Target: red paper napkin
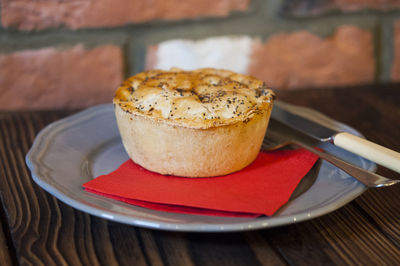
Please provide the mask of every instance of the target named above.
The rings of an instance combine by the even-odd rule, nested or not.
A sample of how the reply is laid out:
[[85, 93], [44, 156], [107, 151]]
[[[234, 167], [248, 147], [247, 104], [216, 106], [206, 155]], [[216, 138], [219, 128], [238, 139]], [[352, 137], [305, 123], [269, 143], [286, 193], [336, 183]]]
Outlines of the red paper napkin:
[[303, 149], [296, 150], [281, 150], [270, 152], [261, 152], [253, 163], [244, 169], [235, 173], [224, 176], [208, 178], [187, 178], [172, 176], [166, 176], [151, 172], [128, 160], [112, 173], [100, 176], [84, 184], [84, 188], [88, 191], [135, 205], [152, 209], [182, 213], [246, 217], [254, 217], [262, 215], [271, 215], [287, 202], [298, 184], [315, 163], [319, 157]]

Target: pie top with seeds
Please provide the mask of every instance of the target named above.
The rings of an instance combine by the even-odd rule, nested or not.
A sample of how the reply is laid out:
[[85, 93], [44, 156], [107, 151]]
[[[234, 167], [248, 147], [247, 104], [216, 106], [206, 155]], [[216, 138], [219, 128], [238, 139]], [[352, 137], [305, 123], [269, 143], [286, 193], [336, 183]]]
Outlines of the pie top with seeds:
[[114, 98], [114, 103], [120, 106], [123, 110], [132, 114], [142, 116], [173, 125], [201, 129], [234, 124], [240, 122], [245, 122], [258, 113], [263, 112], [271, 108], [274, 97], [274, 93], [267, 87], [265, 83], [251, 76], [239, 74], [230, 71], [207, 68], [189, 71], [174, 68], [168, 71], [152, 70], [140, 73], [126, 80], [118, 89]]

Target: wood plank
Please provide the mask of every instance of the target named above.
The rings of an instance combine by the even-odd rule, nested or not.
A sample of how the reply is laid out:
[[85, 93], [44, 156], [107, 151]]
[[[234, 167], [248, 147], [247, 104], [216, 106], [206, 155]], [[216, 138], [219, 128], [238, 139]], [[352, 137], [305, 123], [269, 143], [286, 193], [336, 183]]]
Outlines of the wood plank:
[[275, 246], [269, 242], [268, 238], [264, 237], [263, 238], [263, 234], [252, 232], [245, 232], [244, 236], [253, 251], [259, 262], [263, 265], [286, 265], [286, 260], [280, 256], [279, 252], [275, 251]]
[[[1, 215], [0, 224], [0, 259], [1, 265], [7, 266], [16, 265], [16, 263], [15, 250], [10, 237], [9, 238], [9, 233], [7, 225], [8, 225], [6, 217], [3, 215]], [[4, 175], [0, 174], [0, 177]], [[0, 172], [1, 173], [1, 169]]]

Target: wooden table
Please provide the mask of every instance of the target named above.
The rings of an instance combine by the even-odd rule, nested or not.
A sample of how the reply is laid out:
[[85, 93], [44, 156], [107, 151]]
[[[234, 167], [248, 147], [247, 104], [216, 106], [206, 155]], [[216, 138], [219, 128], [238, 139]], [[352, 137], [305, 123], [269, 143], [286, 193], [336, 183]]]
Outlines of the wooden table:
[[[51, 122], [73, 113], [72, 111], [38, 111], [32, 112], [0, 112], [0, 188], [2, 204], [0, 211], [1, 220], [0, 241], [0, 265], [24, 264], [28, 265], [261, 265], [297, 265], [362, 264], [367, 265], [400, 264], [400, 185], [381, 189], [371, 189], [355, 200], [340, 209], [322, 217], [301, 223], [276, 228], [238, 233], [184, 233], [150, 230], [107, 221], [76, 210], [51, 196], [33, 182], [23, 159], [39, 130]], [[370, 140], [400, 151], [400, 84], [380, 86], [279, 92], [278, 96], [280, 100], [313, 108], [322, 112], [359, 130]], [[398, 174], [379, 168], [378, 173], [391, 178], [399, 178]]]

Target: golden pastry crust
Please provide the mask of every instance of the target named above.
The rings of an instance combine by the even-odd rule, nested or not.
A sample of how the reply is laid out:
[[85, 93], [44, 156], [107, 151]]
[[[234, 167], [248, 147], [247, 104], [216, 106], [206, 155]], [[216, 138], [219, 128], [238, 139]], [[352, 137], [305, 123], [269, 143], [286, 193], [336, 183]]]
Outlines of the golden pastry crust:
[[248, 165], [257, 157], [265, 134], [272, 108], [274, 94], [263, 82], [249, 76], [237, 74], [230, 71], [212, 69], [208, 68], [191, 71], [184, 71], [177, 69], [168, 71], [154, 70], [141, 73], [129, 78], [117, 91], [114, 100], [117, 123], [125, 149], [132, 160], [146, 169], [163, 174], [190, 177], [207, 177], [225, 175], [240, 170]]
[[191, 71], [185, 71], [178, 69], [172, 69], [168, 71], [154, 70], [140, 73], [128, 79], [118, 88], [113, 102], [118, 105], [124, 110], [130, 113], [173, 125], [201, 129], [233, 124], [239, 122], [248, 120], [257, 113], [263, 112], [269, 108], [275, 94], [262, 82], [253, 77], [234, 73], [230, 71], [207, 68]]

